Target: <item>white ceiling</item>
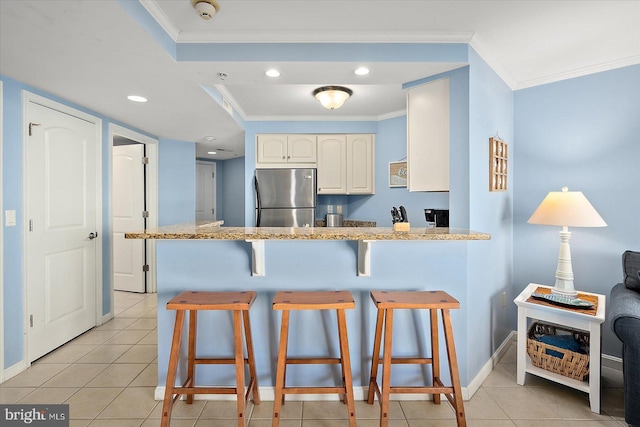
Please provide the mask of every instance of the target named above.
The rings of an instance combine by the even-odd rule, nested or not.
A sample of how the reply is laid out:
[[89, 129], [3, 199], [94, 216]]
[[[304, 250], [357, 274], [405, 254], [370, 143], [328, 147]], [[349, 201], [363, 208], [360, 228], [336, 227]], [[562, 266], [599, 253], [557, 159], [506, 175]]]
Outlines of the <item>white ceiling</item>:
[[[204, 90], [213, 86], [227, 98], [244, 120], [373, 120], [402, 114], [405, 103], [401, 84], [464, 65], [457, 63], [370, 63], [371, 74], [363, 78], [351, 73], [361, 63], [257, 62], [177, 62], [114, 0], [0, 0], [0, 73], [159, 137], [198, 142], [198, 156], [221, 159], [244, 155], [243, 128]], [[176, 42], [455, 42], [470, 43], [514, 90], [640, 62], [640, 1], [542, 1], [320, 0], [219, 0], [221, 10], [210, 22], [199, 19], [188, 0], [139, 0]], [[338, 111], [323, 110], [311, 95], [312, 90], [323, 84], [344, 84], [354, 90], [354, 96]], [[147, 104], [134, 104], [124, 98], [133, 92], [150, 98]], [[283, 75], [275, 80], [263, 76], [266, 67], [277, 67]], [[205, 152], [217, 147], [225, 152], [212, 157]], [[223, 81], [217, 77], [219, 71], [229, 74]], [[216, 136], [214, 143], [204, 141], [205, 136]]]

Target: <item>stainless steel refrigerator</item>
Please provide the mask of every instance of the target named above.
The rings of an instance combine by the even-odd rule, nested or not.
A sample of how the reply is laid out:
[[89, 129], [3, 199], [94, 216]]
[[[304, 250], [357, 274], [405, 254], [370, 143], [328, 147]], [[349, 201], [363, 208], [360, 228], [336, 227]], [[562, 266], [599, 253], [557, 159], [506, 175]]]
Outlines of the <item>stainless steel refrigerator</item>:
[[256, 215], [256, 227], [311, 227], [315, 226], [316, 202], [316, 169], [297, 168], [295, 169], [257, 169], [255, 173]]

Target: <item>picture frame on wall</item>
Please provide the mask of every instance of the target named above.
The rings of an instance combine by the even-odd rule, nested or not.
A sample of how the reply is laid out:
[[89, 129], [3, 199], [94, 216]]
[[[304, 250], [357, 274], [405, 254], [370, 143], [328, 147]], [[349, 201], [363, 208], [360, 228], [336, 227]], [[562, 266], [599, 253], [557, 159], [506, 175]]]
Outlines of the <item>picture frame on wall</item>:
[[408, 170], [406, 161], [402, 161], [400, 162], [389, 162], [389, 187], [407, 187], [407, 174]]

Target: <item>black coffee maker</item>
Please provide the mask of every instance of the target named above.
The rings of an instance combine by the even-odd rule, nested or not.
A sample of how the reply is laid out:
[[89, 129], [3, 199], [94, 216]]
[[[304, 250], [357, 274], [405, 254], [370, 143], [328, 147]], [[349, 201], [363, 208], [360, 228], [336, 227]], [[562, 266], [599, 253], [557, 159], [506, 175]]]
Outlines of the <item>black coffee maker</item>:
[[424, 209], [425, 214], [425, 218], [428, 224], [437, 227], [444, 227], [449, 228], [449, 209]]

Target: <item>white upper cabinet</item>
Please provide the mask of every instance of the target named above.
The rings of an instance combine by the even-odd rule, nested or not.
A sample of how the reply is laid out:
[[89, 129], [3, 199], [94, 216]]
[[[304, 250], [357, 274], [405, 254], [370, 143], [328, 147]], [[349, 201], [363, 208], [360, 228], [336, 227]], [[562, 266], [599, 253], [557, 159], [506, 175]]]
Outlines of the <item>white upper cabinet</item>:
[[346, 149], [347, 135], [322, 135], [318, 137], [318, 159], [317, 178], [318, 194], [346, 194], [347, 190]]
[[373, 135], [369, 134], [364, 134], [360, 135], [347, 135], [347, 194], [375, 194], [374, 168], [375, 166], [374, 152], [375, 154]]
[[278, 165], [286, 165], [290, 167], [294, 164], [304, 164], [310, 167], [314, 167], [316, 163], [316, 135], [311, 135], [262, 134], [257, 136], [257, 149], [256, 164], [270, 167]]
[[444, 78], [411, 88], [407, 92], [407, 144], [408, 182], [407, 186], [409, 191], [449, 191], [449, 136], [450, 132], [449, 117], [449, 78]]
[[318, 135], [318, 170], [317, 174], [318, 186], [318, 194], [374, 194], [374, 166], [374, 139], [372, 134], [350, 134], [346, 135]]

